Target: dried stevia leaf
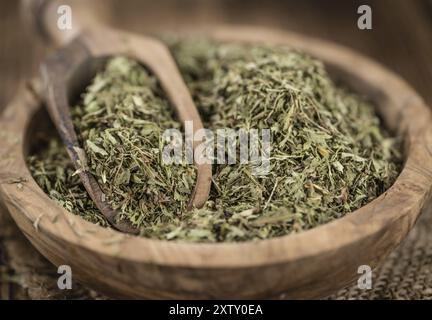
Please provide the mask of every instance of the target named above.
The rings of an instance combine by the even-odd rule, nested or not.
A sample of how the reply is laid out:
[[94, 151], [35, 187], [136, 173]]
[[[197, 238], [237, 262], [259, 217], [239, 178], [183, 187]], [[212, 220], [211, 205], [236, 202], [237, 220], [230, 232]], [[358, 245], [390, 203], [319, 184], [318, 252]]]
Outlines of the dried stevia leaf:
[[89, 140], [86, 141], [86, 146], [92, 151], [95, 153], [97, 153], [103, 156], [107, 156], [108, 154], [104, 149], [96, 145], [96, 144]]
[[[196, 173], [193, 166], [184, 164], [167, 166], [161, 162], [161, 135], [166, 128], [182, 129], [155, 77], [136, 62], [122, 57], [110, 59], [105, 68], [94, 79], [83, 95], [83, 99], [72, 111], [75, 126], [85, 149], [88, 163], [84, 164], [97, 178], [111, 205], [121, 211], [123, 219], [127, 219], [140, 228], [142, 236], [167, 240], [202, 242], [240, 241], [265, 239], [303, 231], [338, 218], [353, 211], [374, 199], [394, 182], [401, 167], [400, 139], [392, 137], [381, 125], [372, 105], [364, 99], [332, 81], [322, 63], [300, 52], [282, 47], [258, 46], [230, 43], [218, 43], [203, 39], [166, 39], [207, 128], [214, 129], [271, 129], [271, 157], [269, 174], [257, 177], [252, 174], [253, 164], [214, 164], [210, 198], [203, 209], [185, 210], [195, 183]], [[92, 222], [107, 225], [83, 188], [68, 159], [66, 152], [57, 139], [53, 139], [45, 151], [29, 158], [31, 170], [39, 185], [60, 205]], [[260, 154], [262, 146], [253, 152]]]

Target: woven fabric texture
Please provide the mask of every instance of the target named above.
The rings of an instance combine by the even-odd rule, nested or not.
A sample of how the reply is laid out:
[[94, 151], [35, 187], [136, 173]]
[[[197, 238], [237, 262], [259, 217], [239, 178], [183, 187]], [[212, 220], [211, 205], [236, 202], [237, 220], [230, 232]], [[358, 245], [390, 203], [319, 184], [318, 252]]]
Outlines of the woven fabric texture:
[[[398, 248], [386, 260], [382, 267], [373, 272], [372, 283], [372, 290], [361, 290], [356, 285], [343, 289], [328, 298], [331, 299], [432, 299], [432, 209], [424, 213], [408, 236]], [[0, 299], [106, 299], [103, 296], [77, 283], [73, 283], [73, 289], [62, 291], [58, 289], [56, 268], [41, 256], [22, 235], [4, 208], [0, 207]]]

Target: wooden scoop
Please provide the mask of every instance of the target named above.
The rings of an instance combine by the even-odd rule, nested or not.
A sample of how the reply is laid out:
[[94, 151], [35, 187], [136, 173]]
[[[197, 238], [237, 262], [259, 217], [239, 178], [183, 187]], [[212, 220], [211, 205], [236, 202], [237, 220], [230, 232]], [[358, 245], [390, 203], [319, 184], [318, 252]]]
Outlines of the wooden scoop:
[[[101, 66], [107, 57], [115, 55], [126, 56], [137, 60], [150, 69], [158, 79], [168, 98], [177, 113], [179, 120], [183, 123], [190, 120], [193, 124], [193, 132], [203, 128], [199, 114], [177, 68], [173, 59], [165, 45], [159, 41], [150, 37], [138, 36], [114, 30], [104, 27], [95, 27], [88, 31], [83, 31], [65, 46], [53, 53], [41, 66], [41, 70], [46, 90], [47, 109], [55, 125], [84, 186], [97, 207], [114, 228], [127, 233], [135, 233], [139, 231], [129, 223], [117, 219], [119, 213], [113, 209], [105, 200], [105, 196], [95, 178], [86, 168], [86, 156], [84, 150], [79, 144], [70, 113], [70, 98], [80, 92], [84, 86]], [[188, 205], [188, 210], [197, 207], [202, 207], [208, 198], [211, 184], [211, 164], [195, 164], [197, 169], [197, 180]], [[194, 157], [203, 157], [203, 153]], [[49, 29], [44, 31], [49, 34]]]

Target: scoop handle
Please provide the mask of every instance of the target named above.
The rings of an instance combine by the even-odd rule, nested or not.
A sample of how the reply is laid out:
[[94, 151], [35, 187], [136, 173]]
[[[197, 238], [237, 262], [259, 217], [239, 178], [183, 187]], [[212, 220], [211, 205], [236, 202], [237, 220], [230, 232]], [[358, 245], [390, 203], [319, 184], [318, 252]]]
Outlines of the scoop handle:
[[[145, 65], [155, 74], [168, 98], [175, 110], [181, 123], [185, 125], [187, 121], [192, 124], [192, 132], [194, 136], [198, 132], [204, 128], [201, 118], [188, 89], [173, 58], [168, 49], [163, 43], [154, 38], [141, 35], [138, 36], [124, 32], [120, 32], [105, 27], [87, 30], [80, 37], [83, 44], [93, 57], [104, 57], [118, 55], [129, 56], [139, 61]], [[204, 150], [198, 150], [197, 147], [202, 141], [197, 143], [193, 138], [194, 160], [197, 170], [197, 177], [195, 186], [188, 207], [189, 210], [202, 207], [208, 199], [211, 187], [212, 169], [210, 162]]]
[[[54, 123], [67, 149], [69, 155], [76, 168], [85, 188], [101, 212], [116, 229], [130, 233], [136, 232], [130, 224], [120, 225], [117, 218], [118, 214], [105, 200], [101, 189], [93, 175], [88, 171], [85, 151], [80, 147], [71, 118], [69, 101], [79, 84], [86, 83], [82, 80], [87, 77], [91, 72], [104, 58], [116, 55], [129, 56], [141, 62], [153, 71], [167, 95], [168, 99], [174, 107], [182, 123], [188, 122], [192, 123], [193, 134], [202, 129], [203, 125], [199, 114], [185, 84], [173, 59], [165, 45], [157, 40], [149, 37], [131, 35], [124, 32], [118, 32], [105, 27], [103, 29], [89, 30], [82, 33], [69, 43], [51, 54], [41, 66], [41, 71], [46, 89], [47, 108]], [[197, 158], [205, 161], [200, 163], [195, 155], [195, 163], [197, 170], [197, 179], [187, 209], [199, 208], [204, 205], [210, 193], [212, 170], [204, 154], [200, 153]]]

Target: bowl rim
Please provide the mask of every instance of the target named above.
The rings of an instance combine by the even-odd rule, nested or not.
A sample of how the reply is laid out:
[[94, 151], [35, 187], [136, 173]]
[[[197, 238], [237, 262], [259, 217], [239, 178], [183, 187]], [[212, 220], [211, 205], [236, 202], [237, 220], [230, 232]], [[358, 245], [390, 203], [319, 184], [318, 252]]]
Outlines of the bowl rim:
[[[431, 149], [432, 131], [428, 125], [431, 115], [421, 97], [401, 78], [377, 63], [351, 50], [336, 44], [295, 33], [259, 27], [219, 26], [204, 29], [197, 32], [218, 40], [257, 43], [261, 42], [297, 48], [324, 61], [325, 65], [343, 72], [355, 80], [354, 86], [362, 92], [369, 89], [378, 106], [384, 105], [385, 118], [395, 128], [404, 133], [408, 144], [405, 164], [399, 176], [389, 189], [373, 201], [345, 216], [323, 225], [302, 232], [264, 240], [235, 243], [199, 243], [177, 242], [126, 235], [115, 230], [101, 227], [69, 212], [55, 203], [36, 183], [29, 171], [23, 153], [28, 124], [42, 104], [40, 79], [36, 78], [20, 90], [15, 100], [10, 103], [2, 114], [0, 136], [7, 137], [0, 140], [0, 192], [7, 207], [17, 209], [35, 229], [53, 239], [58, 239], [101, 255], [109, 256], [133, 262], [179, 267], [208, 268], [245, 268], [286, 263], [333, 251], [385, 231], [390, 223], [400, 223], [400, 234], [397, 238], [399, 243], [413, 226], [432, 190], [432, 153]], [[21, 189], [16, 184], [10, 182], [15, 179], [22, 179]]]

